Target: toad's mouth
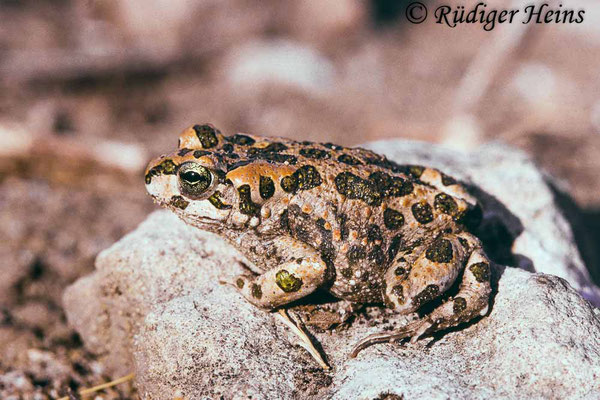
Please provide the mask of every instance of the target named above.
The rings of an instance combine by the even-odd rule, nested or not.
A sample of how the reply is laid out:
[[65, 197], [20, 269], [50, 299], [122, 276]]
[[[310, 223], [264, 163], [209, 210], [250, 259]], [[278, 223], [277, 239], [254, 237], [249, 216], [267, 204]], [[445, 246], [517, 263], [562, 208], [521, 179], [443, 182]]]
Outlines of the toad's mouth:
[[186, 213], [182, 210], [172, 206], [166, 205], [166, 207], [175, 213], [179, 217], [190, 224], [196, 226], [206, 227], [207, 225], [214, 226], [221, 225], [222, 221], [205, 216], [197, 215], [191, 215]]

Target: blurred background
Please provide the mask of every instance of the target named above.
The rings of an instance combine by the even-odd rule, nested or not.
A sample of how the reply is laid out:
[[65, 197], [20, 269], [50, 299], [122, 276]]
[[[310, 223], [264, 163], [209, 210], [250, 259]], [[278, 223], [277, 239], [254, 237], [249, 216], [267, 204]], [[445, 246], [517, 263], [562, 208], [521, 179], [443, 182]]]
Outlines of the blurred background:
[[[431, 12], [423, 24], [410, 24], [404, 15], [409, 0], [180, 0], [77, 1], [67, 0], [0, 0], [0, 399], [19, 392], [25, 398], [53, 398], [106, 379], [101, 363], [85, 352], [77, 335], [67, 326], [61, 304], [61, 293], [69, 283], [93, 270], [94, 256], [134, 228], [155, 207], [146, 195], [141, 174], [150, 157], [175, 149], [179, 132], [193, 123], [210, 122], [227, 134], [241, 132], [352, 145], [385, 138], [406, 138], [444, 144], [466, 150], [496, 139], [524, 150], [559, 181], [560, 189], [571, 196], [579, 237], [592, 243], [600, 238], [600, 3], [592, 1], [562, 1], [563, 8], [585, 9], [585, 21], [580, 24], [503, 24], [486, 33], [478, 23], [454, 28], [433, 23], [433, 9], [441, 4], [465, 4], [422, 0]], [[537, 1], [489, 1], [486, 8], [522, 8]], [[600, 282], [595, 255], [584, 254], [596, 282]], [[104, 398], [122, 398], [128, 391], [122, 388], [108, 392]]]

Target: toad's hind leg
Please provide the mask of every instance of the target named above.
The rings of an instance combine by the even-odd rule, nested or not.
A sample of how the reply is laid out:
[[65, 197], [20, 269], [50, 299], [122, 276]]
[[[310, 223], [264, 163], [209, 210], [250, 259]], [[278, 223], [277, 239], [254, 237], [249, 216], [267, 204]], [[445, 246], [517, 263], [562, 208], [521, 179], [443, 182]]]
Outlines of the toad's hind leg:
[[423, 182], [433, 186], [440, 191], [466, 201], [470, 206], [474, 206], [477, 204], [477, 200], [470, 194], [468, 192], [462, 184], [458, 182], [453, 178], [436, 169], [428, 167], [424, 167], [421, 171], [419, 179]]
[[[427, 316], [395, 331], [376, 333], [365, 338], [356, 345], [351, 353], [351, 357], [355, 357], [361, 350], [373, 344], [377, 343], [401, 340], [407, 338], [411, 338], [411, 342], [415, 342], [419, 337], [425, 334], [455, 326], [468, 321], [479, 315], [483, 315], [487, 312], [491, 290], [490, 277], [490, 262], [482, 250], [480, 241], [468, 233], [461, 233], [456, 236], [465, 250], [470, 252], [458, 291], [454, 297], [437, 307]], [[411, 306], [407, 310], [415, 309], [422, 304], [417, 301], [418, 304]], [[429, 300], [435, 296], [430, 296]]]

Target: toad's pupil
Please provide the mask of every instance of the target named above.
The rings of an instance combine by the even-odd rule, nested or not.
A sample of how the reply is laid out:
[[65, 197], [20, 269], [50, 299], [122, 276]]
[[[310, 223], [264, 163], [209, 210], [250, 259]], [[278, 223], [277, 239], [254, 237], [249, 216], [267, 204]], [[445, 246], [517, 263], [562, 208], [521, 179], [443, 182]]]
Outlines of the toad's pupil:
[[192, 184], [198, 183], [201, 179], [201, 175], [194, 171], [189, 171], [182, 174], [182, 178], [189, 183]]

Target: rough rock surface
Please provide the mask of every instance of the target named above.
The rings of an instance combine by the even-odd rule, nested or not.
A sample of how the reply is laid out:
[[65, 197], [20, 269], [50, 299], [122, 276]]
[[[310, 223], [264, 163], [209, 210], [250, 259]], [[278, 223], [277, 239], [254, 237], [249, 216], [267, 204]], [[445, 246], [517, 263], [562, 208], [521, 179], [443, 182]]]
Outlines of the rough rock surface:
[[471, 154], [455, 154], [429, 145], [401, 142], [378, 142], [370, 146], [396, 160], [437, 166], [481, 187], [478, 193], [487, 209], [481, 235], [496, 260], [519, 263], [531, 270], [558, 273], [570, 282], [551, 275], [528, 272], [520, 269], [498, 266], [494, 268], [495, 295], [490, 313], [478, 321], [413, 345], [381, 344], [365, 349], [355, 360], [346, 357], [354, 343], [366, 335], [398, 323], [398, 319], [373, 307], [358, 317], [348, 329], [327, 333], [313, 332], [334, 368], [322, 372], [302, 348], [292, 345], [294, 338], [271, 314], [253, 308], [230, 287], [218, 284], [218, 278], [242, 272], [245, 258], [218, 237], [189, 227], [165, 210], [153, 214], [133, 232], [98, 256], [95, 272], [68, 288], [63, 299], [68, 316], [90, 350], [102, 356], [106, 366], [115, 375], [124, 375], [135, 369], [137, 389], [144, 398], [159, 399], [180, 395], [189, 398], [353, 398], [367, 399], [382, 398], [386, 394], [415, 398], [598, 398], [600, 394], [600, 313], [571, 288], [571, 284], [593, 300], [598, 291], [589, 281], [572, 239], [570, 229], [554, 202], [542, 175], [523, 155], [494, 144]]

